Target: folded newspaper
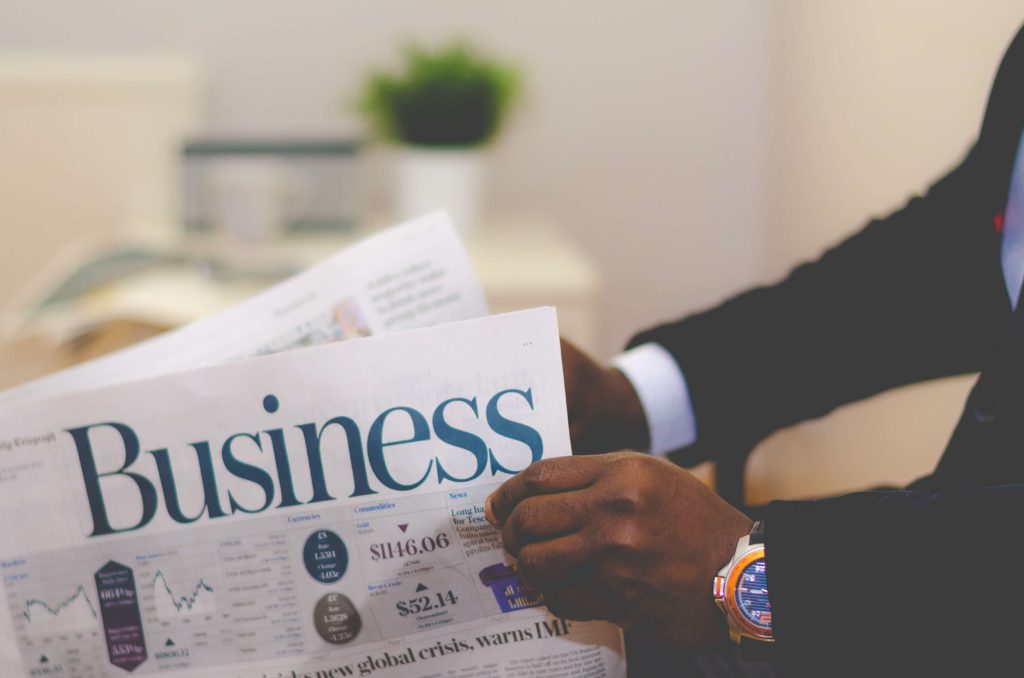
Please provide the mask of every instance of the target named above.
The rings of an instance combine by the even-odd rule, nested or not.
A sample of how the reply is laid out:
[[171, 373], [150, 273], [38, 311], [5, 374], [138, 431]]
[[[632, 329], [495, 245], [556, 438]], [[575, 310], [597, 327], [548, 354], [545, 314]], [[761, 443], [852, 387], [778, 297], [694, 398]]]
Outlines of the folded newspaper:
[[556, 318], [552, 308], [489, 317], [471, 267], [445, 216], [435, 215], [382, 234], [229, 311], [156, 340], [9, 392], [0, 411], [0, 563], [8, 611], [0, 614], [0, 676], [110, 676], [127, 675], [295, 677], [380, 676], [625, 676], [623, 634], [613, 624], [562, 620], [545, 611], [541, 597], [522, 583], [482, 510], [487, 493], [535, 460], [570, 453]]

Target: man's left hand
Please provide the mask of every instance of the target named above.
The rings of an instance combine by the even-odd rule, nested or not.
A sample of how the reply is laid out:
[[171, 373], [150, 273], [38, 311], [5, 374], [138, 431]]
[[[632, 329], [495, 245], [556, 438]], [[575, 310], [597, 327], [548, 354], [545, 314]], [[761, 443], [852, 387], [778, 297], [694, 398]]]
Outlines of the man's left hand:
[[544, 594], [547, 606], [555, 615], [576, 620], [603, 619], [643, 632], [684, 649], [701, 649], [725, 639], [725, 620], [712, 601], [713, 576], [732, 556], [739, 538], [750, 531], [751, 520], [721, 499], [691, 474], [667, 461], [637, 453], [615, 453], [586, 457], [566, 457], [538, 461], [503, 485], [487, 499], [487, 518], [502, 529], [506, 551], [517, 558], [517, 568], [524, 581]]

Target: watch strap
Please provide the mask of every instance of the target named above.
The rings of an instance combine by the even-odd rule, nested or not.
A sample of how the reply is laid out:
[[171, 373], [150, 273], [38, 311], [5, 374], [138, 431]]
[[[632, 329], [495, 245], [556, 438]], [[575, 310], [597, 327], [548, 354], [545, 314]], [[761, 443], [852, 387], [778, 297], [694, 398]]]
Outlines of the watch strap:
[[765, 641], [758, 640], [754, 638], [742, 636], [739, 644], [741, 657], [746, 661], [759, 662], [764, 662], [769, 661], [775, 656], [774, 647], [774, 643]]

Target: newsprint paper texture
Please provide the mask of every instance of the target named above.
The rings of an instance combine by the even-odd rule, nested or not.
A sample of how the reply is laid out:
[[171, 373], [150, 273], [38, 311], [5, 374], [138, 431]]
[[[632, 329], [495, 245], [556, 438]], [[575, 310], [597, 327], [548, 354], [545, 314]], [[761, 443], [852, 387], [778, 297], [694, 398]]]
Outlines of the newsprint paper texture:
[[6, 610], [0, 611], [0, 676], [117, 676], [134, 675], [292, 677], [380, 676], [624, 676], [625, 662], [621, 631], [608, 623], [564, 621], [548, 615], [537, 595], [522, 585], [501, 547], [500, 536], [483, 518], [483, 500], [498, 484], [537, 459], [570, 454], [556, 318], [553, 309], [538, 309], [279, 353], [83, 391], [13, 402], [0, 409], [0, 561]]
[[489, 313], [483, 292], [467, 255], [446, 213], [437, 212], [389, 229], [342, 250], [321, 263], [229, 309], [179, 329], [87, 363], [0, 393], [0, 402], [70, 392], [301, 347], [485, 316]]

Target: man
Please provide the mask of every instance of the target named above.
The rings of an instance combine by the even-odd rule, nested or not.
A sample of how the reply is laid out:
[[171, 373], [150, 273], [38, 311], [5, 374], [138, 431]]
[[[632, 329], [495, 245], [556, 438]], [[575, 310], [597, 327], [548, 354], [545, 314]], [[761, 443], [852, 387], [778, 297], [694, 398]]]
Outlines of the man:
[[[624, 448], [649, 449], [653, 455], [622, 453], [541, 461], [502, 486], [489, 500], [489, 510], [524, 578], [543, 592], [553, 613], [576, 619], [601, 618], [689, 652], [711, 647], [726, 637], [727, 627], [748, 648], [794, 673], [820, 676], [1021, 675], [1017, 643], [1024, 632], [1024, 320], [1024, 303], [1018, 304], [1024, 268], [1024, 30], [1015, 37], [998, 72], [978, 139], [960, 165], [927, 192], [770, 288], [755, 289], [706, 312], [641, 333], [611, 371], [603, 369], [568, 345], [563, 352], [574, 451], [585, 454]], [[752, 534], [752, 521], [658, 454], [678, 446], [688, 464], [715, 457], [719, 450], [748, 449], [771, 432], [890, 388], [933, 378], [981, 371], [947, 449], [933, 474], [900, 491], [867, 492], [816, 501], [773, 502]], [[735, 558], [746, 551], [756, 559], [744, 564]]]

